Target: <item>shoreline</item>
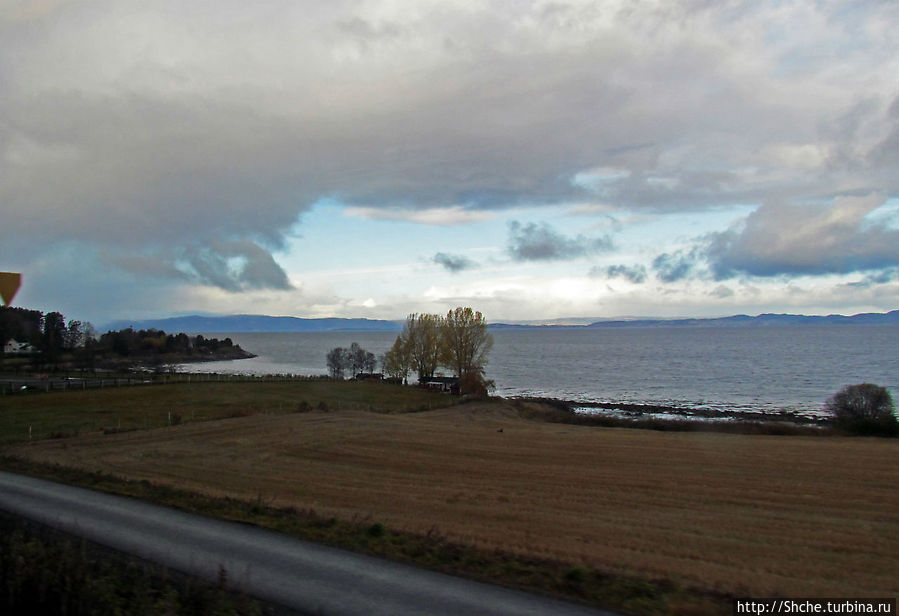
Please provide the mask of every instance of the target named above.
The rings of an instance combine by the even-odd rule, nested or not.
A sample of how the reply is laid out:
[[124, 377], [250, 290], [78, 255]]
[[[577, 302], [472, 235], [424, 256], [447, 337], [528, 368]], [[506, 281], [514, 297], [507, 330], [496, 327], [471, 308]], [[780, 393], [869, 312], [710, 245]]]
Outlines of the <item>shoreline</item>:
[[726, 421], [745, 422], [776, 422], [810, 426], [824, 426], [830, 424], [830, 418], [822, 414], [811, 415], [806, 411], [783, 409], [775, 411], [728, 410], [646, 403], [608, 402], [588, 402], [549, 397], [527, 396], [510, 396], [505, 399], [542, 403], [585, 418], [591, 417], [634, 421], [645, 420], [720, 422]]
[[[613, 418], [638, 420], [651, 418], [690, 421], [755, 421], [784, 422], [802, 425], [827, 425], [831, 419], [822, 408], [798, 407], [775, 407], [773, 402], [768, 406], [746, 407], [735, 403], [719, 402], [711, 406], [705, 402], [674, 404], [662, 402], [635, 402], [620, 400], [604, 401], [579, 399], [527, 393], [516, 393], [500, 392], [491, 397], [513, 401], [518, 400], [542, 402], [564, 407], [571, 412], [586, 415], [596, 415]], [[256, 371], [227, 370], [222, 373], [258, 376], [266, 376]], [[179, 368], [217, 360], [211, 359], [183, 363]], [[316, 378], [322, 375], [285, 373], [291, 376], [302, 376], [306, 378]], [[184, 373], [203, 373], [187, 369]], [[585, 391], [584, 397], [591, 395]]]

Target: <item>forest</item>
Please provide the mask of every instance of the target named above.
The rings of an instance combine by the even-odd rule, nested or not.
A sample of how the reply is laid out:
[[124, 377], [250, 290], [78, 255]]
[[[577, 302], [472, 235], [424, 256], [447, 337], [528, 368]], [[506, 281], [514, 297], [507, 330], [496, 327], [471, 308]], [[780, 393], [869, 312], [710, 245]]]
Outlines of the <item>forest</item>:
[[[253, 357], [228, 338], [221, 340], [200, 335], [190, 336], [184, 333], [173, 334], [157, 329], [136, 330], [131, 327], [98, 335], [90, 323], [77, 320], [68, 320], [59, 312], [44, 313], [38, 310], [16, 307], [0, 307], [0, 349], [5, 360], [15, 356], [17, 368], [26, 363], [34, 368], [53, 369], [61, 366], [90, 369], [131, 364], [153, 365], [225, 359]], [[6, 353], [7, 344], [12, 341], [27, 345], [13, 353]]]

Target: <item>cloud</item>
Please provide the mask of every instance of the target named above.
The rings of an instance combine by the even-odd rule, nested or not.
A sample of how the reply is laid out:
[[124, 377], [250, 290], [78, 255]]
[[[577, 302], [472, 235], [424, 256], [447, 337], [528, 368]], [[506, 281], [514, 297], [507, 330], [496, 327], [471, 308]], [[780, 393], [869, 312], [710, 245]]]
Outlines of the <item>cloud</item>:
[[0, 22], [5, 21], [10, 21], [8, 22], [39, 20], [51, 14], [70, 0], [21, 0], [17, 2], [7, 3], [0, 8]]
[[[894, 75], [898, 56], [891, 25], [899, 21], [897, 3], [754, 3], [587, 1], [516, 6], [496, 0], [470, 5], [434, 1], [246, 2], [220, 0], [199, 11], [183, 3], [75, 2], [28, 0], [0, 9], [0, 209], [4, 230], [0, 261], [35, 263], [47, 247], [64, 240], [105, 253], [107, 261], [127, 272], [141, 269], [135, 259], [159, 259], [162, 278], [177, 264], [198, 283], [236, 290], [285, 287], [283, 272], [273, 258], [306, 209], [324, 197], [350, 206], [349, 215], [434, 225], [483, 223], [501, 209], [601, 203], [607, 212], [673, 213], [749, 203], [797, 204], [849, 194], [899, 195], [899, 114]], [[842, 261], [826, 250], [824, 266], [800, 263], [785, 250], [767, 257], [750, 232], [735, 230], [719, 237], [712, 258], [719, 277], [742, 272], [837, 271], [891, 261], [886, 247]], [[567, 238], [543, 226], [519, 229], [509, 250], [516, 260], [564, 259], [593, 252], [604, 241]], [[749, 226], [779, 217], [765, 206]], [[876, 234], [860, 228], [861, 239], [877, 240]]]
[[707, 255], [712, 272], [720, 279], [746, 274], [757, 276], [840, 274], [899, 266], [899, 232], [883, 223], [870, 224], [870, 215], [886, 202], [882, 195], [872, 194], [860, 197], [850, 196], [838, 197], [828, 204], [806, 204], [772, 203], [761, 206], [736, 228], [710, 236]]
[[891, 283], [899, 279], [899, 268], [889, 268], [866, 275], [862, 280], [847, 283], [847, 286], [863, 289], [874, 287]]
[[611, 278], [622, 278], [636, 284], [640, 284], [646, 281], [647, 275], [646, 267], [642, 265], [613, 265], [605, 267], [596, 266], [591, 269], [588, 275], [592, 277], [596, 277], [605, 276]]
[[292, 288], [285, 272], [274, 260], [269, 253], [252, 242], [244, 241], [217, 243], [211, 246], [187, 251], [185, 255], [185, 270], [200, 283], [215, 286], [225, 290], [235, 292], [244, 290], [265, 289], [288, 290]]
[[690, 251], [680, 250], [672, 254], [664, 253], [659, 255], [652, 261], [652, 267], [659, 279], [664, 282], [671, 283], [685, 279], [693, 272], [697, 262], [697, 256], [695, 250]]
[[[477, 220], [479, 211], [532, 204], [566, 203], [598, 194], [615, 207], [666, 209], [692, 208], [780, 196], [834, 193], [848, 184], [882, 190], [897, 189], [890, 139], [880, 144], [870, 136], [896, 134], [888, 58], [895, 58], [895, 47], [881, 29], [897, 15], [887, 2], [854, 8], [852, 28], [866, 37], [860, 50], [839, 6], [805, 4], [775, 8], [763, 2], [739, 10], [707, 3], [682, 3], [666, 6], [576, 2], [549, 10], [538, 3], [509, 13], [503, 2], [485, 2], [477, 12], [441, 3], [340, 2], [313, 7], [281, 1], [264, 10], [252, 4], [223, 0], [214, 11], [190, 11], [177, 5], [131, 5], [102, 1], [69, 4], [38, 23], [5, 22], [0, 33], [0, 56], [17, 60], [0, 66], [4, 89], [0, 185], [9, 208], [27, 207], [45, 222], [43, 230], [101, 242], [159, 240], [161, 230], [177, 245], [186, 238], [251, 239], [276, 245], [305, 208], [326, 195], [355, 206], [354, 214], [437, 224], [456, 224]], [[783, 23], [805, 23], [801, 41], [782, 36]], [[802, 50], [831, 46], [849, 51], [838, 54], [802, 54]], [[19, 221], [15, 229], [37, 234], [42, 230]], [[96, 231], [100, 219], [109, 232]]]
[[546, 223], [537, 224], [533, 223], [523, 224], [513, 220], [509, 224], [509, 234], [507, 250], [514, 261], [540, 261], [571, 260], [611, 249], [612, 243], [608, 237], [598, 238], [589, 238], [582, 235], [570, 238], [559, 233]]
[[725, 299], [733, 297], [735, 295], [735, 291], [731, 288], [725, 285], [719, 285], [710, 292], [710, 295], [716, 298], [721, 299]]
[[466, 209], [460, 206], [441, 208], [431, 208], [420, 210], [396, 208], [384, 208], [351, 206], [345, 209], [345, 214], [349, 216], [369, 219], [408, 222], [438, 226], [447, 226], [462, 225], [486, 221], [495, 217], [493, 213]]
[[433, 258], [433, 262], [444, 267], [448, 271], [452, 273], [457, 273], [461, 271], [478, 267], [476, 262], [462, 255], [455, 255], [441, 252], [437, 252]]

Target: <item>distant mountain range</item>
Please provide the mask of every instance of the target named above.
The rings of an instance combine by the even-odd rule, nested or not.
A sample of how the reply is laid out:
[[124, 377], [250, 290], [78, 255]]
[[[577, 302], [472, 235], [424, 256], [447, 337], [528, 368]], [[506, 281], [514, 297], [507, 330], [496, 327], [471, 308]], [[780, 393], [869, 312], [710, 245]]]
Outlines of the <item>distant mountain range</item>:
[[194, 315], [168, 318], [128, 321], [123, 320], [112, 322], [99, 331], [116, 330], [131, 327], [135, 329], [157, 329], [169, 332], [200, 333], [273, 332], [342, 332], [365, 331], [401, 331], [403, 322], [354, 318], [315, 318], [311, 319], [282, 316], [248, 315], [213, 316], [200, 316]]
[[[269, 332], [342, 332], [381, 331], [396, 332], [402, 329], [403, 321], [396, 321], [354, 318], [318, 318], [312, 319], [280, 316], [250, 315], [208, 316], [189, 316], [133, 321], [120, 320], [107, 325], [99, 331], [117, 330], [131, 327], [135, 329], [159, 329], [167, 332], [204, 333]], [[531, 329], [579, 329], [673, 327], [754, 327], [842, 325], [869, 324], [899, 324], [899, 309], [886, 313], [868, 313], [849, 316], [838, 315], [816, 316], [782, 314], [740, 315], [718, 318], [657, 319], [637, 318], [601, 320], [583, 324], [558, 324], [565, 321], [576, 322], [582, 319], [558, 320], [540, 324], [534, 322], [490, 324], [490, 330]]]
[[848, 316], [839, 315], [817, 316], [782, 314], [738, 315], [716, 318], [652, 319], [643, 318], [602, 320], [585, 325], [546, 325], [542, 326], [511, 324], [491, 324], [491, 329], [532, 329], [536, 327], [545, 328], [585, 328], [590, 329], [613, 328], [685, 327], [753, 327], [844, 325], [871, 324], [899, 324], [899, 309], [886, 313], [867, 313]]

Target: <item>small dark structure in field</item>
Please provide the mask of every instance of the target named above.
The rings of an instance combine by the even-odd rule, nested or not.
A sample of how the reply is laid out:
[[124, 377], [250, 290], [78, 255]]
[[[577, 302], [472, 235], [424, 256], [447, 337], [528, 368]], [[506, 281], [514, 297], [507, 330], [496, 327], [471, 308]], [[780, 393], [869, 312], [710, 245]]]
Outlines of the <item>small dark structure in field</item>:
[[423, 387], [457, 395], [461, 393], [459, 382], [459, 378], [454, 376], [450, 377], [442, 376], [433, 376], [423, 383], [421, 384]]
[[374, 372], [366, 373], [362, 372], [355, 375], [355, 380], [373, 380], [380, 381], [385, 379], [383, 373], [372, 373]]

